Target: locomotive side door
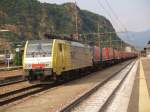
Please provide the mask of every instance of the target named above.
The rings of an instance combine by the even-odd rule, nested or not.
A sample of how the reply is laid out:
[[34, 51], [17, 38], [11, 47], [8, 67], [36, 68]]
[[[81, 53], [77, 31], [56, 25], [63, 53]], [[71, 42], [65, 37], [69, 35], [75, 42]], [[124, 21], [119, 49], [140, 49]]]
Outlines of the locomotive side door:
[[71, 66], [71, 61], [70, 52], [70, 48], [69, 44], [66, 43], [68, 42], [62, 44], [62, 55], [61, 53], [62, 57], [62, 71], [65, 71], [70, 70]]
[[58, 54], [58, 64], [57, 62], [59, 69], [59, 71], [62, 72], [64, 64], [63, 61], [63, 51], [64, 53], [63, 49], [63, 45], [64, 44], [60, 43], [58, 45], [58, 51], [59, 49]]
[[69, 44], [68, 44], [64, 42], [56, 41], [54, 45], [55, 50], [54, 48], [53, 53], [53, 71], [58, 75], [62, 75], [60, 74], [64, 71], [70, 70], [71, 68], [71, 61], [70, 52], [70, 48]]

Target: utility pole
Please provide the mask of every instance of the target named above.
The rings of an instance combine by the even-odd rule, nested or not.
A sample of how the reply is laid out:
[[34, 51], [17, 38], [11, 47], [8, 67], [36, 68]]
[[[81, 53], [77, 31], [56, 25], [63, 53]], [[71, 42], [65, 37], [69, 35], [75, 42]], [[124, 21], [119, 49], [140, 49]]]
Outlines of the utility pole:
[[85, 44], [88, 44], [87, 36], [84, 34], [83, 35]]
[[123, 41], [121, 39], [121, 50], [123, 50]]
[[109, 47], [112, 47], [112, 40], [111, 33], [110, 31], [109, 42]]
[[77, 5], [75, 0], [75, 26], [76, 32], [75, 30], [76, 34], [78, 40], [79, 38], [78, 35], [79, 37], [78, 30], [78, 18]]
[[100, 24], [98, 23], [97, 31], [98, 33], [97, 34], [99, 45], [100, 49], [101, 48], [101, 44], [100, 35]]

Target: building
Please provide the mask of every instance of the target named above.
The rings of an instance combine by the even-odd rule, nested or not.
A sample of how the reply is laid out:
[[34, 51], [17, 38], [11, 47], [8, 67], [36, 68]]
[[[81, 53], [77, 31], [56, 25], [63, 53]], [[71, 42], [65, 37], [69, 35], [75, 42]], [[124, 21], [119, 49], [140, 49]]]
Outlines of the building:
[[132, 47], [130, 46], [126, 46], [125, 49], [126, 52], [132, 52]]
[[150, 57], [150, 41], [149, 41], [146, 47], [146, 56], [149, 57]]
[[146, 57], [146, 48], [143, 49], [145, 50], [142, 50], [140, 54], [141, 54], [142, 57]]

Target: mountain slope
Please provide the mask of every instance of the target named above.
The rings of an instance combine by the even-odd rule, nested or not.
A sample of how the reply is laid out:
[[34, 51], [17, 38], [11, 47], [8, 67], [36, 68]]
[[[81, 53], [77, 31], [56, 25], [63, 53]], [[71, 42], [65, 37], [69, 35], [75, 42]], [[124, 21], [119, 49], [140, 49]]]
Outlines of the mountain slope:
[[[20, 41], [28, 39], [34, 39], [45, 38], [42, 36], [46, 33], [65, 34], [74, 34], [75, 32], [75, 4], [71, 3], [68, 3], [60, 5], [55, 4], [41, 3], [36, 0], [0, 0], [0, 29], [6, 29], [11, 31], [7, 32], [0, 33], [0, 38], [2, 38], [11, 41]], [[97, 32], [97, 26], [99, 23], [102, 28], [101, 28], [100, 32], [115, 32], [115, 31], [112, 25], [105, 17], [92, 13], [88, 11], [82, 10], [77, 7], [78, 23], [79, 33], [86, 33]], [[120, 40], [115, 33], [112, 36], [114, 40]], [[89, 37], [91, 41], [96, 40], [96, 37], [98, 36], [93, 36]], [[103, 40], [108, 40], [109, 36], [107, 35], [105, 36], [104, 36]]]
[[[138, 47], [139, 49], [143, 49], [146, 45], [150, 39], [150, 30], [146, 30], [148, 31], [138, 32], [128, 32], [128, 34], [126, 33], [118, 34], [120, 38], [121, 38], [126, 41], [126, 42]], [[129, 35], [129, 37], [126, 36]]]

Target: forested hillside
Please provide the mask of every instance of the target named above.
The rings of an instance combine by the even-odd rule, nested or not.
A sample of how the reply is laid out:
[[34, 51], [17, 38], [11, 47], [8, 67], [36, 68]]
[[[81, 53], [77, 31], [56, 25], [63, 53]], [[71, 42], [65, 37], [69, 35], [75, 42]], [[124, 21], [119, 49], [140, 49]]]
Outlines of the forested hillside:
[[[6, 40], [11, 42], [18, 41], [22, 41], [28, 39], [39, 39], [44, 38], [43, 34], [47, 33], [62, 34], [74, 34], [75, 32], [75, 4], [71, 3], [62, 4], [62, 5], [43, 3], [38, 2], [40, 1], [34, 0], [0, 0], [0, 29], [6, 29], [10, 31], [4, 32], [0, 32], [0, 38], [2, 38]], [[78, 23], [78, 27], [79, 33], [85, 34], [88, 33], [97, 32], [98, 27], [97, 29], [98, 23], [100, 26], [100, 32], [116, 32], [111, 24], [105, 17], [92, 13], [88, 11], [82, 10], [77, 7]], [[113, 40], [119, 40], [119, 38], [115, 34], [112, 35]], [[96, 35], [92, 36], [90, 36], [90, 40], [96, 40]], [[105, 35], [102, 39], [107, 40], [109, 39], [109, 35]]]

